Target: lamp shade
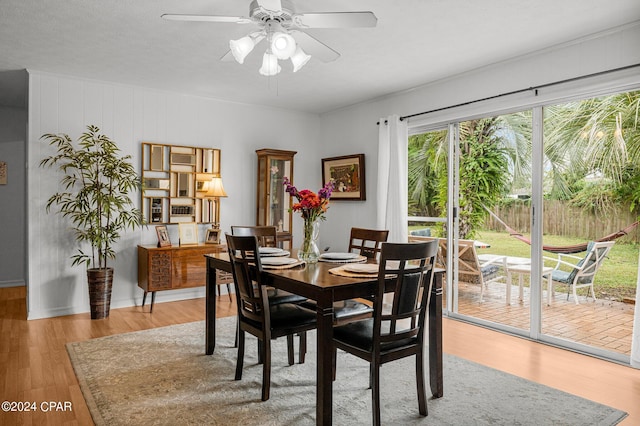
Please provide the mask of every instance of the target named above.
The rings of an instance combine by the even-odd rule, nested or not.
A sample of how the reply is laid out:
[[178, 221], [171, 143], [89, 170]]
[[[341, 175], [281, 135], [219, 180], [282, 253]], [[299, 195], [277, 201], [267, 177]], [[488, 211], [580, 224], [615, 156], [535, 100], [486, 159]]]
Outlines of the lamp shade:
[[279, 59], [285, 60], [290, 58], [294, 54], [296, 50], [296, 44], [294, 38], [290, 35], [286, 33], [282, 32], [277, 32], [273, 34], [271, 41], [271, 50], [274, 55]]
[[255, 46], [254, 40], [250, 36], [246, 36], [236, 40], [230, 40], [229, 45], [233, 56], [238, 63], [243, 64], [244, 60], [248, 54], [252, 51]]
[[278, 60], [276, 56], [268, 52], [263, 55], [263, 61], [262, 66], [259, 71], [260, 74], [266, 76], [272, 76], [277, 74], [281, 71], [281, 67], [278, 63]]
[[222, 179], [219, 177], [214, 177], [209, 184], [209, 189], [205, 195], [207, 198], [222, 197], [227, 197], [226, 193], [223, 186]]
[[293, 71], [296, 72], [300, 69], [310, 60], [311, 56], [307, 54], [298, 46], [295, 52], [291, 57], [291, 61], [293, 65]]

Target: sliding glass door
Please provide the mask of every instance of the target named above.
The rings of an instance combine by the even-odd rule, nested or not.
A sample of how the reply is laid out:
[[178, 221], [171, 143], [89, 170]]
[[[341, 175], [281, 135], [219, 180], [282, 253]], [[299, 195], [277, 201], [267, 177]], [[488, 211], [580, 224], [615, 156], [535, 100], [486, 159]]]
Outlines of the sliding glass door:
[[637, 113], [640, 108], [640, 91], [612, 95], [455, 122], [414, 135], [409, 149], [410, 209], [414, 215], [409, 230], [438, 238], [440, 246], [439, 264], [446, 268], [445, 314], [530, 338], [625, 362], [630, 356], [634, 305], [630, 303], [635, 298], [638, 266], [638, 244], [637, 207], [640, 203], [640, 129]]
[[638, 108], [640, 104], [640, 90], [597, 97], [551, 105], [544, 108], [544, 179], [546, 197], [544, 215], [544, 265], [552, 271], [550, 276], [554, 292], [542, 314], [541, 330], [543, 338], [557, 344], [622, 360], [630, 355], [634, 305], [627, 303], [635, 299], [638, 267], [637, 212], [633, 208], [640, 196], [637, 188], [640, 181], [640, 130], [638, 126]]

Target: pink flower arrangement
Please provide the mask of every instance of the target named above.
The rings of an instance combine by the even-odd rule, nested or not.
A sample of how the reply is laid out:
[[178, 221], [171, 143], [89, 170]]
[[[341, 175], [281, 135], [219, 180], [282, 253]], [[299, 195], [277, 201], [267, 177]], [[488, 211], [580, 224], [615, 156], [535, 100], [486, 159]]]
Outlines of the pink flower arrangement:
[[298, 191], [296, 187], [293, 186], [287, 177], [284, 177], [283, 183], [286, 188], [286, 192], [297, 199], [299, 201], [293, 204], [291, 211], [300, 212], [305, 221], [309, 220], [312, 222], [319, 219], [325, 220], [324, 213], [327, 211], [331, 195], [334, 188], [334, 183], [331, 181], [324, 185], [324, 187], [319, 190], [317, 194], [307, 189], [305, 189]]

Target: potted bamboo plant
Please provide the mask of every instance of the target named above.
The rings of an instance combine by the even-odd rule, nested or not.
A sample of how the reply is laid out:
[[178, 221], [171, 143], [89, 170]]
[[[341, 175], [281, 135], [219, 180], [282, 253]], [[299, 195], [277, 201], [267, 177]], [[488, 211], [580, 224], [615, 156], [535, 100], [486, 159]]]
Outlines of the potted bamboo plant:
[[[121, 233], [129, 228], [134, 229], [144, 223], [140, 210], [135, 208], [129, 194], [140, 187], [140, 180], [133, 166], [130, 162], [131, 156], [120, 156], [120, 150], [110, 138], [100, 133], [99, 127], [88, 125], [86, 131], [78, 139], [76, 148], [68, 134], [44, 134], [41, 138], [57, 149], [57, 153], [40, 161], [40, 167], [55, 167], [64, 174], [60, 180], [62, 190], [52, 195], [48, 200], [46, 206], [47, 212], [55, 205], [62, 216], [69, 218], [73, 226], [76, 240], [81, 246], [72, 258], [72, 266], [86, 264], [91, 310], [91, 319], [105, 318], [109, 316], [113, 275], [113, 268], [108, 266], [108, 259], [115, 259], [114, 243], [121, 237]], [[82, 248], [86, 243], [90, 243], [91, 251], [86, 253]]]

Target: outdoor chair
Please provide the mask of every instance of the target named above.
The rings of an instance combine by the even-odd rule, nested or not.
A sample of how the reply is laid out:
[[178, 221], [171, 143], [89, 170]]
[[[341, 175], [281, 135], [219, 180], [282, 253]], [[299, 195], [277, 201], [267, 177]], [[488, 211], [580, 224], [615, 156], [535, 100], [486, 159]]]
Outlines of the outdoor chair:
[[[566, 254], [558, 254], [557, 258], [553, 258], [545, 256], [544, 259], [557, 262], [551, 276], [553, 282], [559, 283], [568, 286], [567, 297], [567, 301], [572, 289], [575, 303], [579, 304], [577, 293], [578, 288], [588, 287], [595, 302], [596, 298], [593, 283], [598, 270], [614, 244], [614, 241], [602, 242], [598, 242], [590, 241], [587, 246], [586, 256], [582, 257]], [[559, 269], [564, 266], [566, 269]], [[588, 298], [588, 292], [586, 297]]]
[[[376, 290], [373, 302], [373, 318], [333, 327], [333, 372], [335, 377], [337, 349], [341, 349], [370, 363], [370, 385], [372, 393], [373, 425], [381, 425], [380, 378], [380, 368], [382, 364], [411, 356], [416, 356], [416, 376], [419, 412], [423, 416], [428, 415], [425, 382], [424, 350], [425, 325], [429, 298], [431, 293], [432, 275], [437, 248], [437, 242], [426, 242], [422, 243], [383, 243], [382, 248]], [[385, 293], [392, 296], [391, 303], [387, 304], [384, 300]]]
[[[477, 283], [480, 285], [480, 302], [483, 302], [484, 292], [490, 283], [502, 280], [503, 276], [499, 274], [501, 269], [506, 272], [506, 256], [496, 255], [485, 261], [480, 261], [476, 249], [474, 240], [458, 239], [458, 277], [459, 281]], [[447, 256], [447, 244], [446, 239], [441, 238], [439, 241], [440, 251], [439, 255], [441, 259], [442, 264], [445, 265]]]
[[316, 314], [303, 308], [299, 304], [290, 303], [270, 304], [267, 292], [267, 287], [263, 281], [263, 272], [258, 251], [258, 242], [256, 236], [233, 236], [227, 234], [228, 250], [233, 272], [237, 303], [238, 325], [238, 351], [235, 380], [240, 380], [242, 376], [245, 342], [245, 333], [249, 333], [257, 337], [259, 345], [259, 358], [263, 364], [262, 401], [269, 400], [270, 390], [271, 358], [271, 340], [283, 336], [287, 336], [288, 359], [289, 365], [293, 365], [293, 335], [301, 334], [300, 345], [300, 352], [306, 351], [306, 331], [316, 328]]

